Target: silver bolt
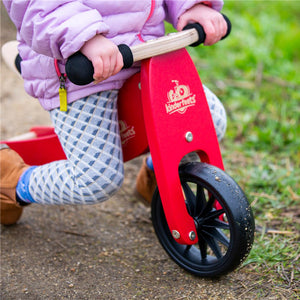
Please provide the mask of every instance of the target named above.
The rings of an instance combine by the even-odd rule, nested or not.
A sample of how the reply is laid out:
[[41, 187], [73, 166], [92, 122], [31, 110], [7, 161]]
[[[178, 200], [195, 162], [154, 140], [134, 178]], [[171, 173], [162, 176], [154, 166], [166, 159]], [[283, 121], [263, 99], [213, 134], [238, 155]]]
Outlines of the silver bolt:
[[185, 136], [187, 142], [192, 142], [193, 138], [193, 136], [192, 131], [191, 133], [190, 131], [186, 133]]
[[139, 82], [138, 85], [139, 90], [141, 90], [141, 82]]
[[191, 241], [194, 241], [196, 238], [196, 233], [193, 231], [192, 231], [189, 233], [189, 237]]
[[175, 239], [179, 239], [180, 237], [180, 233], [176, 230], [172, 230], [172, 235]]

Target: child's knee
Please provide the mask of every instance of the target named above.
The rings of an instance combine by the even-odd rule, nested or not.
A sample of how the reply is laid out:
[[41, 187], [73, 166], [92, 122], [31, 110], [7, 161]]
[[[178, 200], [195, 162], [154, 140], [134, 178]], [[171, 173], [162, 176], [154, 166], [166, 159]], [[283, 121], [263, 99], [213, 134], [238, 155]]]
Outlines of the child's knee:
[[217, 136], [217, 137], [220, 142], [224, 136], [226, 131], [227, 123], [227, 118], [226, 111], [222, 103], [215, 94], [210, 91], [207, 87], [203, 85], [205, 93], [209, 107], [213, 121]]
[[103, 200], [98, 200], [101, 202], [107, 200], [111, 197], [116, 193], [118, 192], [122, 185], [124, 181], [124, 176], [123, 172], [121, 173], [118, 172], [111, 177], [109, 182], [106, 182], [102, 187], [102, 191], [103, 192], [99, 191], [101, 197], [101, 193], [104, 197]]
[[89, 177], [89, 174], [84, 174], [77, 182], [79, 190], [78, 192], [81, 196], [81, 202], [84, 204], [93, 204], [105, 201], [114, 195], [121, 187], [123, 183], [124, 179], [124, 173], [123, 166], [120, 166], [118, 169], [112, 170], [99, 171], [99, 173]]
[[213, 121], [217, 136], [219, 141], [222, 140], [225, 134], [227, 126], [227, 119], [226, 112], [223, 105], [219, 100], [218, 106], [212, 114]]

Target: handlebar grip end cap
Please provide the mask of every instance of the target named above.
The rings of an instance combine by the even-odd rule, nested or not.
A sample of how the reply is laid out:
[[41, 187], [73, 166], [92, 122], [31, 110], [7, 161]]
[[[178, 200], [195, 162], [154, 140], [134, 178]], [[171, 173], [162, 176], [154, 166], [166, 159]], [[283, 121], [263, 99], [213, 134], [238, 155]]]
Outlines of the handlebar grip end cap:
[[123, 63], [124, 63], [123, 69], [127, 69], [131, 67], [133, 65], [134, 61], [132, 52], [129, 46], [125, 44], [121, 44], [119, 45], [118, 46], [119, 50], [122, 55], [123, 59]]

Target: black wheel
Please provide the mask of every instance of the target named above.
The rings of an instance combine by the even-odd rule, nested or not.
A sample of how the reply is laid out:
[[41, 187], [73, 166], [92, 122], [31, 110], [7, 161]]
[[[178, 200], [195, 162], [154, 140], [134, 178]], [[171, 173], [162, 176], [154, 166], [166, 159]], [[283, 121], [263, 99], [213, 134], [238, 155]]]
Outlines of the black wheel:
[[[154, 194], [152, 201], [152, 220], [155, 231], [158, 238], [163, 247], [172, 259], [180, 266], [190, 272], [198, 276], [205, 277], [217, 277], [232, 271], [242, 263], [250, 252], [253, 243], [254, 235], [254, 218], [250, 207], [245, 195], [242, 190], [234, 180], [227, 174], [218, 168], [208, 164], [207, 163], [188, 163], [180, 167], [179, 174], [188, 212], [193, 218], [195, 222], [199, 243], [191, 246], [178, 244], [172, 236], [166, 221], [158, 189]], [[220, 204], [220, 208], [215, 208], [216, 201]]]

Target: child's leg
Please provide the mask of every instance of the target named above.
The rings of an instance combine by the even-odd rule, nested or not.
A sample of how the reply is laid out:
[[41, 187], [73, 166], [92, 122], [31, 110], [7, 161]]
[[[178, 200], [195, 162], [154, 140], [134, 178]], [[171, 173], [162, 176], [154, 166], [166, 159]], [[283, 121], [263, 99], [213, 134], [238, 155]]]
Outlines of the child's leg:
[[34, 202], [46, 204], [90, 204], [106, 200], [115, 192], [119, 189], [123, 181], [124, 174], [122, 152], [119, 134], [117, 115], [117, 91], [108, 91], [89, 96], [68, 105], [68, 112], [62, 112], [58, 109], [51, 111], [50, 114], [57, 134], [68, 159], [54, 162], [35, 168], [32, 172], [29, 183], [29, 191]]
[[213, 121], [217, 136], [217, 137], [220, 142], [224, 137], [227, 125], [227, 121], [226, 112], [223, 105], [216, 95], [209, 89], [204, 85], [203, 86], [207, 101]]

